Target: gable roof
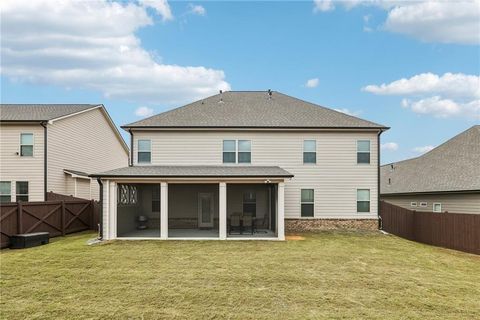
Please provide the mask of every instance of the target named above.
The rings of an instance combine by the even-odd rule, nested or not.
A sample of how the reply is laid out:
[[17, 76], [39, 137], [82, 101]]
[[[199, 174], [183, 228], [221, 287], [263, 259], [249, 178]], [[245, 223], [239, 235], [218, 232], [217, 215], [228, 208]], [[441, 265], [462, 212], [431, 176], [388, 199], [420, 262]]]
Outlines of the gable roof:
[[271, 99], [267, 91], [228, 91], [189, 104], [139, 121], [122, 126], [122, 128], [242, 128], [338, 128], [369, 129], [388, 129], [387, 127], [311, 103], [277, 92], [272, 92]]
[[70, 115], [90, 109], [99, 107], [102, 105], [84, 104], [0, 104], [0, 122], [38, 122], [54, 120], [54, 119]]
[[423, 155], [419, 157], [382, 166], [381, 169], [381, 194], [401, 194], [408, 193], [478, 191], [480, 190], [480, 125], [476, 125], [454, 137], [446, 142]]
[[51, 123], [55, 121], [81, 113], [96, 109], [100, 109], [127, 154], [129, 153], [129, 149], [115, 124], [111, 118], [103, 104], [0, 104], [0, 122], [7, 123], [40, 123], [47, 122]]

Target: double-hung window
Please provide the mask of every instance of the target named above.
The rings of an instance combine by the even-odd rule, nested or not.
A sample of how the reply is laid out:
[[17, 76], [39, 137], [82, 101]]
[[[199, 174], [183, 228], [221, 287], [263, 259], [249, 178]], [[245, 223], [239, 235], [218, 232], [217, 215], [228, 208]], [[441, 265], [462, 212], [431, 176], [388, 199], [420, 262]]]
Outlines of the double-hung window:
[[314, 189], [301, 189], [301, 216], [304, 217], [313, 217], [314, 215]]
[[357, 192], [357, 212], [362, 213], [366, 212], [370, 212], [370, 190], [368, 189], [358, 189]]
[[442, 204], [440, 203], [433, 203], [433, 212], [440, 212], [438, 213], [442, 212]]
[[254, 217], [256, 217], [256, 193], [254, 192], [248, 191], [243, 194], [243, 213], [251, 214]]
[[223, 163], [251, 163], [251, 140], [223, 140]]
[[33, 147], [34, 143], [33, 134], [31, 133], [21, 133], [20, 138], [20, 156], [30, 157], [33, 156]]
[[28, 202], [29, 200], [29, 189], [28, 182], [26, 181], [17, 181], [16, 184], [16, 199], [17, 203], [19, 201]]
[[151, 163], [151, 140], [138, 140], [138, 163]]
[[0, 203], [12, 202], [11, 201], [11, 182], [9, 181], [1, 181], [0, 184]]
[[316, 162], [316, 140], [304, 140], [303, 149], [303, 163], [306, 164], [315, 164]]
[[238, 140], [238, 163], [251, 163], [251, 141], [249, 140]]
[[357, 163], [360, 164], [370, 164], [370, 141], [368, 140], [358, 140], [357, 143]]

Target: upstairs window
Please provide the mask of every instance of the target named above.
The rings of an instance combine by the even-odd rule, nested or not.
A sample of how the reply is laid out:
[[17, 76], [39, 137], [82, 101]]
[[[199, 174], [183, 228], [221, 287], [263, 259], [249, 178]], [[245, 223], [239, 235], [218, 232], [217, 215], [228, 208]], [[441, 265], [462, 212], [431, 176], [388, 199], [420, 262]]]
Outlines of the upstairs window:
[[368, 140], [358, 140], [357, 143], [357, 163], [360, 164], [370, 164], [370, 141]]
[[241, 163], [251, 163], [251, 141], [249, 140], [239, 140], [238, 143], [238, 162]]
[[28, 202], [29, 200], [29, 189], [28, 182], [24, 181], [17, 181], [16, 184], [16, 200], [17, 202], [21, 201], [24, 202]]
[[370, 190], [368, 189], [358, 189], [357, 192], [357, 212], [362, 213], [366, 212], [370, 212]]
[[1, 181], [0, 184], [0, 203], [12, 202], [11, 201], [11, 182], [9, 181]]
[[433, 212], [440, 212], [438, 213], [442, 212], [442, 204], [440, 203], [433, 203]]
[[150, 163], [151, 161], [151, 141], [149, 140], [138, 140], [138, 163]]
[[306, 164], [315, 164], [316, 162], [316, 141], [314, 140], [304, 140], [303, 151], [303, 163]]
[[236, 141], [234, 140], [224, 140], [223, 143], [223, 163], [236, 163]]
[[301, 189], [301, 216], [304, 217], [313, 217], [314, 215], [314, 189]]
[[251, 140], [223, 140], [223, 163], [251, 163]]
[[29, 156], [29, 157], [33, 156], [33, 144], [34, 146], [33, 138], [33, 134], [31, 133], [21, 133], [20, 140], [20, 156]]

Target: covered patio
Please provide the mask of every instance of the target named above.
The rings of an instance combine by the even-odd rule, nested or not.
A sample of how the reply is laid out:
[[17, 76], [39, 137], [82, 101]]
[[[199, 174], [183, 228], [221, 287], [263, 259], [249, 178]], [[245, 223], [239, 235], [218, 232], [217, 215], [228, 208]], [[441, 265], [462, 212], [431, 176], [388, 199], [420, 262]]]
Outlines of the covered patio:
[[193, 239], [230, 240], [245, 239], [284, 240], [284, 180], [293, 177], [290, 173], [278, 167], [228, 166], [145, 166], [122, 168], [95, 175], [102, 185], [103, 214], [102, 229], [104, 239], [169, 239], [182, 240]]

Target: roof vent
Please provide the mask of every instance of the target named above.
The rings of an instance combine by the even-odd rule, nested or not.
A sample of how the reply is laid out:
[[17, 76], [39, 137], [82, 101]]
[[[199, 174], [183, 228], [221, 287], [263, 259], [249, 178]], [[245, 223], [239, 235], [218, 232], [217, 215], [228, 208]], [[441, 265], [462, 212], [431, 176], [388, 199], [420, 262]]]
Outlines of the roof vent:
[[391, 185], [391, 178], [389, 178], [388, 181], [388, 185]]
[[390, 170], [393, 171], [395, 170], [394, 164], [392, 164], [394, 163], [390, 164]]
[[271, 89], [268, 89], [268, 98], [269, 100], [272, 99], [272, 93]]
[[223, 103], [223, 92], [224, 91], [220, 90], [219, 89], [220, 99], [218, 103]]

